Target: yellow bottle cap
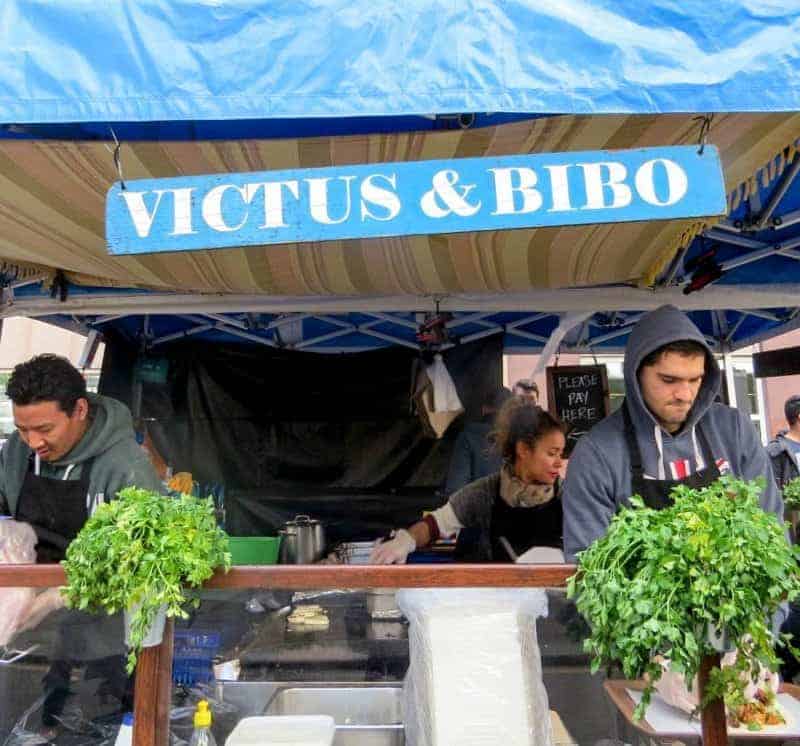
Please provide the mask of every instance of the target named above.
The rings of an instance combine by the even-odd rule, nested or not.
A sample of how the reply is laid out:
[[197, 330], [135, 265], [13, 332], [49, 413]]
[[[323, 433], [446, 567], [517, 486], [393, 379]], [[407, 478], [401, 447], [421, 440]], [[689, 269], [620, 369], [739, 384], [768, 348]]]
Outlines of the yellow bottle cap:
[[194, 727], [210, 727], [212, 722], [212, 715], [210, 710], [208, 701], [204, 700], [200, 700], [197, 705], [197, 709], [194, 715]]

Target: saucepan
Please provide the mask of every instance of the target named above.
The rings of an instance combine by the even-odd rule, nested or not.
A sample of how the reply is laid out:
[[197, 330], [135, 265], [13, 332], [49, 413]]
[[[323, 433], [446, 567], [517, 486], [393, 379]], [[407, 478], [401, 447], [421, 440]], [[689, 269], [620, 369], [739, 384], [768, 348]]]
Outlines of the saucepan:
[[323, 557], [326, 546], [325, 532], [322, 523], [306, 515], [297, 515], [293, 520], [287, 521], [283, 528], [279, 532], [282, 538], [279, 560], [281, 564], [310, 564], [319, 560]]

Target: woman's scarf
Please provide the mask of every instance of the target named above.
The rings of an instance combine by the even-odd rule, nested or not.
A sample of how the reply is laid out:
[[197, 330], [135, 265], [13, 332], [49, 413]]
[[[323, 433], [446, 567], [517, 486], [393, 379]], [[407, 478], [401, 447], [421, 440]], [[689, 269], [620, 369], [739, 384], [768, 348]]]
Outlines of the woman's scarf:
[[501, 469], [500, 490], [500, 497], [511, 507], [533, 507], [547, 503], [554, 497], [555, 492], [554, 485], [538, 483], [526, 483], [513, 473], [513, 468], [506, 463]]

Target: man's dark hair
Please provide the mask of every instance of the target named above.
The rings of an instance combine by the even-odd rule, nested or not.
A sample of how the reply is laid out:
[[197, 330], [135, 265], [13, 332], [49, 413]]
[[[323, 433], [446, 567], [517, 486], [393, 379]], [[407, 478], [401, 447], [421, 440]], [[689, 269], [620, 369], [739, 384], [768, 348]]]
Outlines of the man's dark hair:
[[65, 358], [52, 354], [42, 354], [16, 366], [13, 370], [6, 387], [6, 394], [14, 405], [27, 405], [45, 401], [55, 401], [63, 412], [71, 416], [79, 399], [87, 397], [86, 382], [80, 372]]
[[785, 419], [792, 428], [794, 426], [800, 416], [800, 395], [793, 395], [786, 400], [784, 407]]
[[687, 357], [693, 357], [702, 355], [708, 359], [708, 351], [706, 347], [700, 343], [694, 340], [679, 340], [665, 344], [647, 355], [642, 361], [640, 367], [651, 366], [656, 364], [660, 359], [663, 354], [672, 352]]

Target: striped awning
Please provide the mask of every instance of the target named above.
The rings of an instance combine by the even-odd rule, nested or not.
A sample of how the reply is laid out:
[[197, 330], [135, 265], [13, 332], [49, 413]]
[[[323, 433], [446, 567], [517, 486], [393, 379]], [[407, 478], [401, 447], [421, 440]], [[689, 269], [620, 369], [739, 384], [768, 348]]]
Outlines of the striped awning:
[[[214, 293], [255, 293], [276, 296], [413, 296], [458, 293], [522, 292], [533, 289], [595, 286], [617, 283], [648, 284], [662, 267], [705, 226], [697, 221], [653, 222], [297, 244], [142, 256], [110, 257], [106, 251], [104, 231], [105, 194], [118, 177], [108, 142], [40, 141], [0, 141], [0, 261], [52, 276], [61, 269], [72, 282], [98, 286], [118, 286]], [[454, 131], [275, 140], [123, 143], [121, 154], [123, 176], [132, 179], [395, 161], [689, 144], [697, 141], [700, 123], [691, 115], [552, 116], [492, 127]], [[714, 117], [708, 140], [720, 149], [728, 193], [735, 199], [757, 172], [800, 139], [800, 113], [723, 114]]]

